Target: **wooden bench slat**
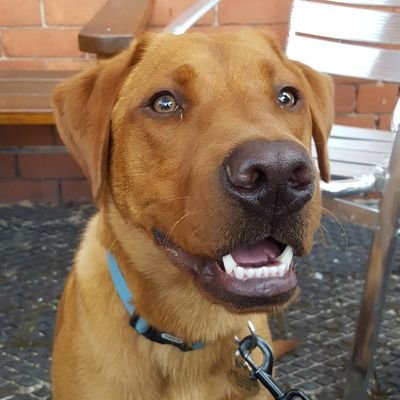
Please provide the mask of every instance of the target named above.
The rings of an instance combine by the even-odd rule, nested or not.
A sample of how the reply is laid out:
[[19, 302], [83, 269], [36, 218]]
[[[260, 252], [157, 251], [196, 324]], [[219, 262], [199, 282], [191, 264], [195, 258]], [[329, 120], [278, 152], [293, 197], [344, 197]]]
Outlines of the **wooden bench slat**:
[[97, 55], [108, 56], [113, 55], [128, 47], [134, 36], [143, 31], [147, 23], [151, 13], [153, 1], [149, 0], [109, 0], [94, 17], [81, 31], [79, 35], [79, 46], [81, 51], [99, 54]]
[[3, 83], [8, 81], [13, 82], [21, 82], [42, 81], [51, 81], [58, 82], [71, 76], [77, 73], [77, 71], [0, 71], [0, 89], [2, 92]]
[[355, 149], [373, 153], [379, 153], [390, 154], [393, 146], [392, 142], [382, 142], [361, 140], [343, 139], [330, 138], [328, 144], [329, 149], [333, 148], [350, 149]]
[[37, 95], [49, 95], [53, 90], [56, 85], [59, 81], [25, 81], [15, 82], [9, 81], [0, 82], [0, 89], [1, 95], [18, 95], [22, 96]]
[[[329, 148], [329, 157], [331, 161], [354, 163], [366, 165], [375, 165], [379, 164], [383, 162], [387, 154], [379, 153], [375, 153], [349, 149], [333, 148]], [[313, 148], [313, 157], [316, 157], [316, 152]]]
[[388, 131], [377, 131], [373, 129], [354, 127], [339, 125], [334, 125], [331, 133], [331, 137], [337, 138], [341, 138], [363, 140], [386, 141], [390, 142], [394, 141], [395, 136], [392, 132]]
[[51, 125], [55, 124], [54, 116], [51, 112], [35, 113], [6, 113], [0, 112], [0, 125]]
[[76, 71], [0, 71], [0, 124], [5, 125], [20, 124], [18, 125], [54, 124], [54, 120], [51, 103], [52, 92], [56, 84], [76, 73]]
[[344, 163], [335, 161], [331, 161], [330, 165], [331, 169], [331, 176], [337, 176], [347, 178], [351, 178], [359, 176], [364, 175], [370, 174], [373, 169], [371, 166], [362, 165], [358, 164]]
[[51, 97], [50, 93], [46, 95], [29, 96], [9, 95], [0, 95], [0, 108], [2, 112], [7, 114], [18, 113], [26, 114], [33, 113], [52, 113], [51, 102]]

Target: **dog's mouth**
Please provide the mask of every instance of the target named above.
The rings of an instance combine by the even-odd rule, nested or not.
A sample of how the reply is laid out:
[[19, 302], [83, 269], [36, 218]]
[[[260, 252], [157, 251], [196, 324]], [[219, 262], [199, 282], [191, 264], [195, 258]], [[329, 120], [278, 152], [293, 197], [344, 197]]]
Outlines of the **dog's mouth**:
[[213, 302], [221, 304], [230, 310], [236, 312], [268, 311], [288, 303], [296, 293], [297, 283], [292, 247], [269, 237], [250, 244], [245, 244], [219, 259], [203, 258], [189, 253], [166, 238], [164, 234], [154, 228], [153, 233], [157, 245], [163, 249], [172, 263], [181, 268], [192, 275], [203, 293]]

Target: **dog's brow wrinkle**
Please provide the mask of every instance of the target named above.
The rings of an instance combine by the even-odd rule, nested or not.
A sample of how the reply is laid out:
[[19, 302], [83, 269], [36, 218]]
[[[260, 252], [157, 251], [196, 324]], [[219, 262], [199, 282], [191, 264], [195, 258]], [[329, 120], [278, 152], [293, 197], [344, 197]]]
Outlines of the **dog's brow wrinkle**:
[[259, 63], [259, 67], [262, 75], [266, 77], [270, 77], [275, 75], [276, 74], [276, 70], [275, 63], [272, 63], [267, 60], [261, 60]]
[[196, 77], [196, 73], [193, 67], [189, 64], [183, 64], [176, 68], [173, 73], [173, 80], [178, 84], [182, 86], [188, 86], [195, 78]]

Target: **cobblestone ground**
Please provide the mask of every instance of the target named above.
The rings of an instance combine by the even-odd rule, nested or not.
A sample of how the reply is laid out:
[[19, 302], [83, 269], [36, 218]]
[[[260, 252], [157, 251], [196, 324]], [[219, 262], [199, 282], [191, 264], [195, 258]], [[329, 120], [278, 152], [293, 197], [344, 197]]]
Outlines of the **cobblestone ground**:
[[[56, 308], [66, 274], [85, 221], [94, 211], [91, 206], [55, 207], [25, 204], [0, 208], [0, 400], [50, 399], [49, 371], [51, 342]], [[341, 388], [349, 355], [372, 235], [368, 230], [358, 227], [344, 226], [347, 237], [338, 225], [328, 220], [324, 220], [326, 245], [321, 234], [316, 236], [316, 243], [312, 255], [299, 261], [299, 279], [302, 292], [300, 300], [290, 308], [285, 318], [286, 332], [302, 342], [298, 350], [286, 356], [278, 365], [277, 380], [284, 385], [297, 386], [304, 389], [315, 399], [341, 399], [342, 393]], [[400, 251], [397, 251], [397, 259], [388, 294], [376, 365], [376, 379], [371, 385], [371, 399], [400, 399], [400, 278], [399, 273]], [[283, 323], [274, 321], [274, 330]]]

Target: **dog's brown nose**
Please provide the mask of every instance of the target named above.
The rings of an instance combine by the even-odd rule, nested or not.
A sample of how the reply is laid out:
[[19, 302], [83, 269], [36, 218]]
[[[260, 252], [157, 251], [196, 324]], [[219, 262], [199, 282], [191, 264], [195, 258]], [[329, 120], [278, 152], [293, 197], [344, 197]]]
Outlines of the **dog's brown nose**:
[[297, 143], [289, 141], [272, 141], [254, 140], [240, 145], [232, 153], [224, 163], [222, 171], [224, 185], [227, 191], [245, 206], [254, 209], [276, 213], [289, 212], [295, 212], [302, 208], [312, 197], [314, 188], [314, 177], [313, 168], [309, 157], [305, 150]]

